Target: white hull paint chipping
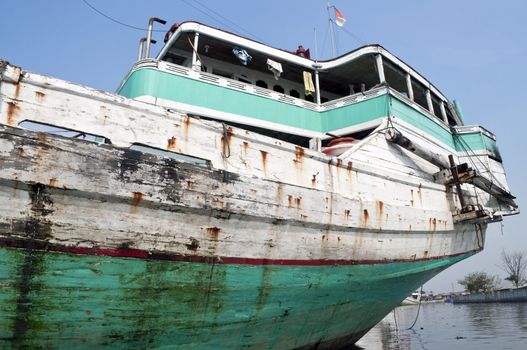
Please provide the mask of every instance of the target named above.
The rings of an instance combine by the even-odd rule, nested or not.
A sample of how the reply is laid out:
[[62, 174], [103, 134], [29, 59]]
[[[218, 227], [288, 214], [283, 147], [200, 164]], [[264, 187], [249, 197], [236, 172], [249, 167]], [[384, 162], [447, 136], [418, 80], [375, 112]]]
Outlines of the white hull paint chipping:
[[[333, 158], [311, 150], [244, 130], [192, 117], [157, 106], [128, 99], [47, 77], [24, 72], [18, 80], [16, 68], [9, 66], [3, 76], [14, 76], [13, 80], [5, 79], [1, 86], [1, 124], [14, 127], [27, 120], [106, 137], [112, 141], [112, 146], [79, 141], [72, 148], [72, 139], [49, 137], [42, 133], [24, 133], [22, 137], [37, 139], [32, 146], [15, 148], [11, 139], [0, 138], [0, 156], [5, 162], [0, 171], [0, 207], [2, 224], [7, 225], [22, 220], [30, 214], [27, 190], [16, 188], [15, 183], [45, 184], [53, 194], [53, 208], [44, 220], [52, 224], [50, 243], [69, 246], [108, 249], [123, 247], [185, 255], [190, 253], [203, 256], [287, 260], [408, 260], [437, 258], [477, 251], [483, 248], [485, 223], [454, 223], [453, 216], [460, 208], [454, 188], [434, 182], [433, 174], [439, 170], [421, 158], [386, 141], [384, 131], [389, 122], [442, 154], [453, 153], [411, 126], [394, 118], [383, 118], [377, 130], [339, 158]], [[140, 144], [209, 160], [212, 168], [194, 171], [175, 166], [176, 170], [188, 174], [172, 192], [168, 191], [170, 175], [153, 174], [151, 168], [140, 166], [123, 181], [115, 171], [122, 165], [108, 164], [107, 157], [119, 159], [131, 144]], [[212, 175], [219, 176], [236, 174], [236, 181], [221, 181]], [[153, 157], [153, 165], [163, 159]], [[467, 194], [475, 193], [467, 187]]]

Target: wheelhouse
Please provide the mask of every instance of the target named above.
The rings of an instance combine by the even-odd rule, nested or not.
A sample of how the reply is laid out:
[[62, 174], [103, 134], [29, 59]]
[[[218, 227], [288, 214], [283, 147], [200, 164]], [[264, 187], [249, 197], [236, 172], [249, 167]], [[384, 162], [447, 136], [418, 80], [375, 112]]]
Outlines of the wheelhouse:
[[[390, 111], [380, 105], [388, 103], [377, 98], [377, 115], [364, 115], [360, 103], [374, 100], [378, 97], [395, 98], [445, 129], [463, 124], [456, 107], [432, 84], [408, 65], [379, 45], [368, 45], [331, 60], [325, 61], [312, 60], [303, 48], [291, 52], [271, 47], [258, 42], [195, 22], [186, 22], [173, 28], [166, 38], [166, 43], [155, 60], [143, 59], [137, 63], [119, 88], [119, 93], [128, 97], [140, 99], [169, 107], [174, 107], [202, 117], [224, 121], [307, 147], [311, 138], [329, 139], [335, 136], [359, 136], [375, 127], [375, 120], [390, 115]], [[134, 82], [133, 75], [143, 69], [151, 69], [185, 77], [185, 81], [152, 76], [152, 72], [140, 82]], [[189, 84], [189, 79], [210, 85], [205, 87], [200, 84]], [[239, 92], [236, 96], [232, 94], [232, 90]], [[376, 110], [369, 105], [368, 110]], [[137, 84], [145, 85], [138, 89]], [[194, 96], [189, 90], [195, 91]]]

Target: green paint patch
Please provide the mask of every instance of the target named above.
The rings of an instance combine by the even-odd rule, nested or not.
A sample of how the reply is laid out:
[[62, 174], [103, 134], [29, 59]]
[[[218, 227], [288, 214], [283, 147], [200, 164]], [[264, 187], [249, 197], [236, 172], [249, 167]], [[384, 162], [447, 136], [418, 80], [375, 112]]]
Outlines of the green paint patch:
[[[292, 348], [357, 332], [373, 325], [418, 286], [446, 267], [468, 256], [410, 263], [341, 266], [289, 266], [271, 265], [263, 266], [193, 263], [79, 255], [0, 248], [0, 349], [18, 346], [30, 348], [93, 348], [106, 347], [119, 349], [168, 347], [209, 349], [250, 347], [269, 348]], [[24, 332], [14, 335], [17, 323], [24, 326]], [[16, 306], [22, 302], [29, 306], [25, 309]]]
[[[458, 150], [462, 150], [452, 137], [450, 130], [437, 121], [431, 119], [400, 100], [387, 94], [326, 111], [319, 112], [259, 96], [164, 72], [149, 68], [144, 68], [136, 71], [131, 74], [119, 92], [123, 96], [134, 98], [142, 96], [151, 96], [207, 108], [221, 112], [225, 112], [311, 131], [324, 132], [329, 132], [371, 121], [391, 115], [401, 119], [419, 128], [440, 142]], [[493, 139], [484, 140], [480, 137], [462, 136], [468, 142], [471, 150], [480, 150], [488, 147], [492, 148]]]

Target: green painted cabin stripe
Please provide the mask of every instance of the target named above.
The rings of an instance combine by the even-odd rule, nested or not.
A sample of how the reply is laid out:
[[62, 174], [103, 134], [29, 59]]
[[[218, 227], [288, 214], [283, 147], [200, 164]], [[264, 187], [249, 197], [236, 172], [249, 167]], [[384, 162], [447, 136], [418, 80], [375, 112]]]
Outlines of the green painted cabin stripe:
[[82, 255], [4, 248], [0, 248], [0, 348], [114, 348], [118, 349], [139, 348], [210, 349], [247, 347], [254, 343], [258, 348], [279, 349], [290, 349], [306, 344], [346, 335], [350, 329], [372, 326], [413, 290], [444, 268], [471, 255], [429, 261], [383, 264], [340, 266], [278, 266], [224, 265]]
[[387, 94], [328, 111], [318, 112], [267, 98], [218, 86], [200, 81], [149, 68], [143, 68], [131, 73], [118, 94], [131, 98], [143, 96], [152, 96], [229, 113], [245, 116], [257, 119], [312, 131], [328, 132], [370, 121], [390, 115], [397, 117], [419, 128], [439, 141], [462, 153], [464, 149], [464, 143], [468, 144], [471, 150], [497, 150], [496, 142], [480, 132], [463, 134], [459, 136], [464, 142], [454, 140], [450, 131], [400, 100]]

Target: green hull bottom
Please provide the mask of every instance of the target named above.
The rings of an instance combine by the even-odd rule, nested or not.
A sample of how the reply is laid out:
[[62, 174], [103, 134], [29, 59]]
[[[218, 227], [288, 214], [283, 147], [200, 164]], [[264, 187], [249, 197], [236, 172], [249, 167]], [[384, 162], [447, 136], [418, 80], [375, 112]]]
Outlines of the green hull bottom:
[[0, 348], [111, 348], [238, 349], [291, 349], [318, 344], [345, 345], [369, 329], [412, 291], [441, 270], [469, 255], [427, 261], [337, 266], [297, 266], [194, 263], [58, 253], [6, 248], [0, 249]]

